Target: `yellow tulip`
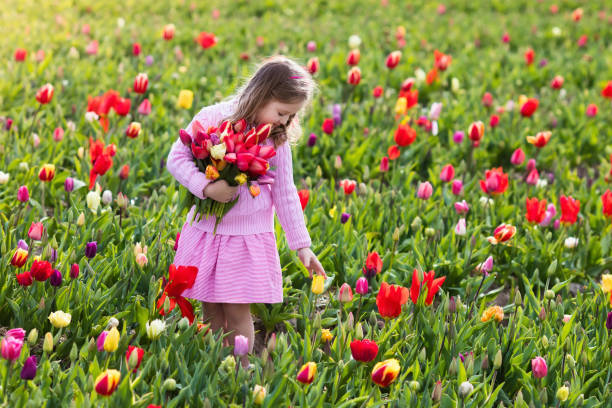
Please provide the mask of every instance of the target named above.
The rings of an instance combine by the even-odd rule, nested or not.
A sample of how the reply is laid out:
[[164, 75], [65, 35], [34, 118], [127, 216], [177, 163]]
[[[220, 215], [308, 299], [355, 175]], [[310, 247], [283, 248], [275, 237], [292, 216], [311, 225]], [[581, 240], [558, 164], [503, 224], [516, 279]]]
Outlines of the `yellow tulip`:
[[481, 319], [482, 322], [486, 322], [492, 319], [495, 319], [498, 323], [502, 321], [504, 317], [504, 314], [503, 309], [499, 306], [495, 305], [488, 308], [484, 311], [482, 316]]
[[405, 115], [407, 110], [407, 100], [405, 97], [401, 97], [396, 101], [395, 110], [396, 115]]
[[120, 335], [116, 327], [113, 327], [108, 333], [105, 339], [103, 346], [105, 351], [109, 352], [113, 352], [117, 350], [120, 337]]
[[51, 313], [48, 318], [53, 326], [56, 328], [62, 328], [67, 327], [70, 323], [71, 319], [71, 315], [60, 310], [55, 312]]
[[318, 295], [322, 293], [323, 293], [324, 288], [324, 284], [325, 278], [321, 275], [315, 275], [313, 278], [312, 282], [311, 289], [313, 293]]
[[333, 335], [329, 329], [322, 329], [321, 332], [321, 340], [324, 342], [328, 342], [332, 340], [333, 339]]
[[193, 92], [190, 90], [181, 90], [179, 94], [178, 101], [178, 106], [185, 109], [190, 109], [192, 105], [194, 96]]
[[266, 396], [267, 392], [265, 388], [263, 386], [259, 385], [255, 385], [253, 391], [253, 396], [254, 404], [258, 405], [262, 404]]

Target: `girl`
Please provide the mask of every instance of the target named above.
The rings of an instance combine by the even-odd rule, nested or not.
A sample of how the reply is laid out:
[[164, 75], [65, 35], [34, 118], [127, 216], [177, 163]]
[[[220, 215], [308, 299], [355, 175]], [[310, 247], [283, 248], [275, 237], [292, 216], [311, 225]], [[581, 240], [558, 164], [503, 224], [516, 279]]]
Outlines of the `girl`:
[[[280, 262], [274, 230], [273, 207], [285, 233], [289, 248], [297, 251], [297, 255], [312, 277], [312, 271], [326, 276], [323, 268], [310, 247], [311, 243], [293, 177], [290, 143], [295, 143], [302, 133], [297, 116], [311, 103], [315, 84], [310, 74], [295, 62], [285, 57], [277, 56], [265, 60], [244, 86], [228, 100], [202, 109], [185, 129], [190, 135], [193, 121], [198, 120], [205, 129], [211, 126], [217, 126], [226, 119], [236, 122], [243, 117], [251, 127], [263, 123], [270, 123], [274, 126], [270, 136], [264, 141], [263, 145], [274, 145], [277, 154], [268, 161], [274, 170], [274, 183], [260, 186], [261, 193], [253, 199], [245, 184], [235, 187], [230, 186], [223, 180], [212, 182], [195, 166], [190, 149], [178, 139], [173, 145], [167, 160], [167, 170], [193, 194], [201, 199], [209, 198], [221, 202], [229, 202], [239, 193], [238, 203], [224, 216], [213, 236], [215, 217], [197, 219], [189, 226], [195, 207], [191, 209], [183, 226], [174, 261], [174, 265], [192, 265], [198, 267], [198, 273], [194, 286], [183, 293], [185, 297], [197, 299], [203, 302], [204, 320], [209, 322], [213, 332], [220, 328], [229, 333], [229, 342], [233, 345], [236, 334], [248, 337], [249, 353], [253, 350], [254, 330], [249, 303], [279, 303], [283, 301], [283, 288]], [[248, 359], [245, 355], [242, 360], [243, 366], [248, 366]]]

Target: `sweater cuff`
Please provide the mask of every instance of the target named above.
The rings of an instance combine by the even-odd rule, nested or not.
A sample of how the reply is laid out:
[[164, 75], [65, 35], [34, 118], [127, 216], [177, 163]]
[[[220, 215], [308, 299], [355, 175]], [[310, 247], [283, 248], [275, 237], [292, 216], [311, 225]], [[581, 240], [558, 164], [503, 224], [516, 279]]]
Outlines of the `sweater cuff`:
[[289, 248], [292, 250], [297, 250], [301, 248], [310, 247], [311, 245], [311, 240], [307, 230], [296, 229], [294, 230], [288, 231], [285, 233]]
[[206, 198], [203, 193], [204, 188], [211, 182], [203, 173], [196, 173], [192, 178], [189, 184], [189, 191], [195, 196], [202, 200]]

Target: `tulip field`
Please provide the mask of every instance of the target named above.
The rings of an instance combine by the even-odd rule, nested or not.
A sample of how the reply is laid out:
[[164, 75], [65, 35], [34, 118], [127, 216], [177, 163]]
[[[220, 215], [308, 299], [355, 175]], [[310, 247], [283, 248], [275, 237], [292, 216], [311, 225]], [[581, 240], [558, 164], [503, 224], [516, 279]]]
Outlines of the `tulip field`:
[[[496, 407], [612, 407], [612, 6], [607, 1], [402, 1], [384, 0], [101, 2], [4, 0], [0, 8], [0, 307], [0, 407]], [[328, 274], [310, 277], [276, 220], [275, 231], [283, 275], [283, 303], [251, 305], [256, 334], [252, 353], [242, 339], [232, 346], [203, 322], [202, 303], [182, 296], [181, 267], [172, 265], [187, 212], [180, 202], [184, 188], [166, 169], [169, 149], [200, 109], [230, 97], [262, 60], [277, 53], [295, 59], [312, 75], [319, 89], [301, 121], [302, 138], [292, 149], [294, 179], [315, 254]], [[238, 363], [246, 353], [250, 366]]]

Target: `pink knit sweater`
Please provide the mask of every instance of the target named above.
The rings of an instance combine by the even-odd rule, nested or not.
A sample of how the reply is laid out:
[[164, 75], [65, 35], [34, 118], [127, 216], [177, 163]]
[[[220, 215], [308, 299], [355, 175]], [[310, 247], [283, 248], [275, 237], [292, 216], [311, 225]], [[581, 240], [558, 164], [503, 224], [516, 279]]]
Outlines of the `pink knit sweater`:
[[[266, 232], [274, 232], [274, 209], [285, 233], [289, 248], [295, 250], [311, 246], [311, 240], [305, 224], [303, 213], [293, 178], [292, 160], [290, 146], [285, 142], [276, 149], [276, 155], [268, 161], [272, 168], [276, 166], [274, 184], [260, 186], [261, 193], [253, 199], [245, 183], [238, 188], [239, 199], [232, 209], [224, 216], [217, 228], [217, 234], [226, 235], [245, 235]], [[190, 148], [185, 146], [178, 137], [170, 151], [167, 161], [167, 169], [176, 179], [193, 194], [201, 199], [206, 199], [202, 192], [211, 181], [195, 166]], [[205, 107], [199, 112], [185, 130], [191, 134], [193, 121], [197, 119], [205, 128], [218, 125], [220, 121], [232, 113], [237, 101], [235, 99]], [[197, 217], [193, 222], [194, 227], [207, 232], [214, 232], [215, 217], [211, 216], [207, 219]], [[195, 209], [194, 205], [187, 216], [187, 221], [191, 221]], [[272, 144], [272, 140], [268, 139], [263, 144]]]

